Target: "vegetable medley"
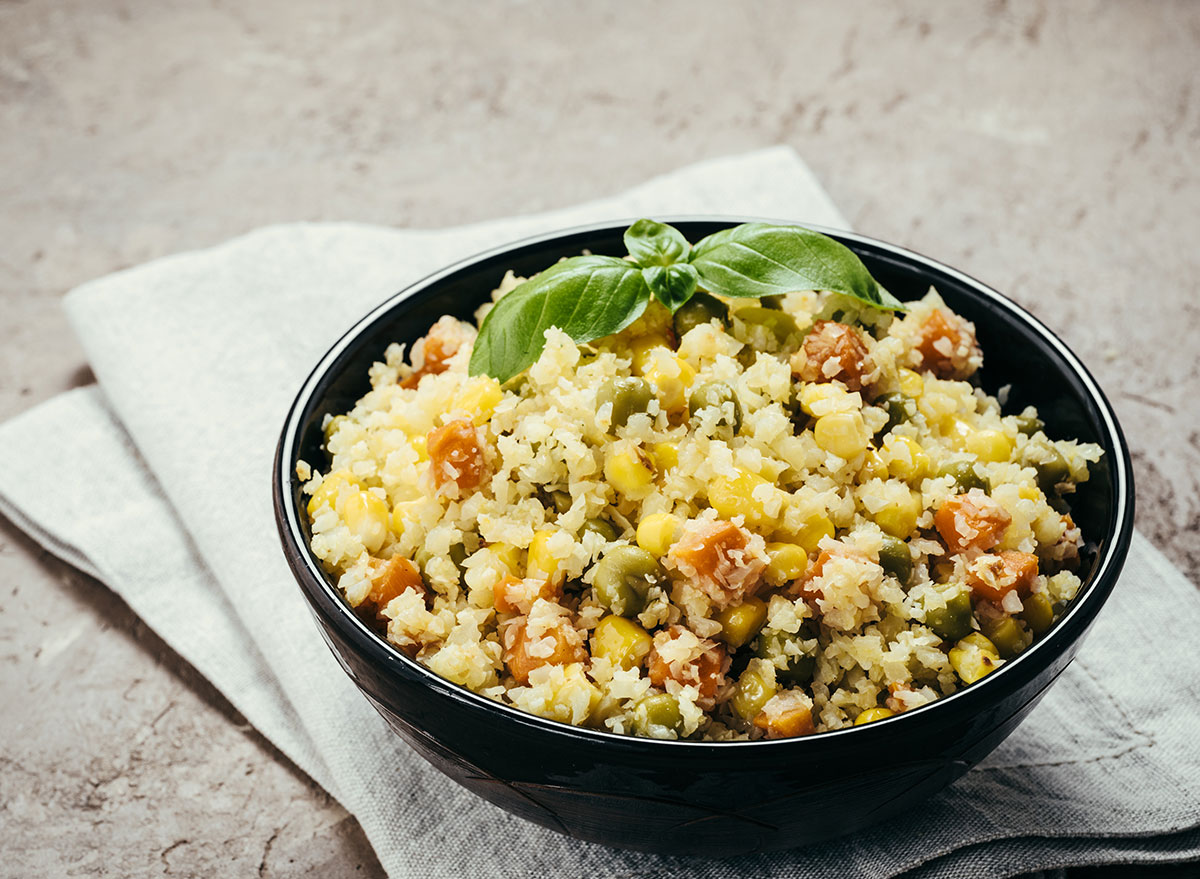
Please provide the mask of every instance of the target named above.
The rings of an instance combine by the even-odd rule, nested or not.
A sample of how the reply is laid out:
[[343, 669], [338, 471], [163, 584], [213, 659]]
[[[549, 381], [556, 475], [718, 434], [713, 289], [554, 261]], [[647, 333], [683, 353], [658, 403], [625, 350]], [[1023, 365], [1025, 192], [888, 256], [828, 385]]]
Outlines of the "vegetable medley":
[[[483, 329], [446, 316], [411, 348], [392, 345], [370, 372], [371, 389], [352, 410], [326, 420], [327, 462], [301, 463], [314, 550], [352, 606], [394, 645], [449, 680], [541, 717], [630, 735], [717, 740], [793, 737], [888, 718], [974, 683], [1022, 652], [1049, 628], [1081, 585], [1075, 573], [1083, 540], [1067, 505], [1099, 447], [1047, 436], [1033, 408], [1008, 414], [973, 382], [984, 361], [972, 327], [931, 291], [919, 302], [897, 303], [836, 241], [796, 236], [789, 227], [737, 227], [692, 246], [670, 227], [641, 220], [627, 236], [631, 257], [600, 263], [565, 261], [528, 281], [509, 275], [477, 314]], [[566, 295], [597, 298], [555, 322], [555, 301]], [[755, 270], [754, 254], [787, 270]], [[511, 336], [534, 332], [521, 350]]]

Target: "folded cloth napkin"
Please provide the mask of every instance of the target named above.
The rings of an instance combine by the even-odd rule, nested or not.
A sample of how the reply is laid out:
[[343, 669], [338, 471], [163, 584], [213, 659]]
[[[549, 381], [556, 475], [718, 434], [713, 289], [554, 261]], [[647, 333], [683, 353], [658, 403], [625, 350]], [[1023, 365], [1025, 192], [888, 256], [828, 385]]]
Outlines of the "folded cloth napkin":
[[439, 231], [404, 231], [348, 224], [297, 224], [266, 228], [208, 250], [169, 257], [86, 284], [69, 294], [65, 306], [101, 385], [64, 394], [1, 426], [0, 509], [55, 554], [108, 584], [168, 643], [218, 687], [247, 719], [357, 817], [389, 875], [422, 877], [578, 875], [597, 877], [1002, 876], [1075, 864], [1170, 862], [1200, 857], [1200, 752], [1193, 710], [1200, 701], [1193, 644], [1200, 627], [1200, 601], [1194, 588], [1143, 538], [1136, 538], [1121, 582], [1078, 658], [1020, 729], [979, 767], [917, 811], [849, 838], [787, 852], [716, 861], [629, 853], [571, 840], [508, 815], [445, 779], [396, 738], [343, 674], [316, 630], [277, 545], [269, 489], [271, 457], [286, 410], [307, 371], [344, 328], [388, 294], [455, 259], [526, 235], [596, 220], [693, 212], [775, 216], [843, 228], [845, 222], [799, 158], [780, 148], [690, 166], [610, 199], [566, 210]]

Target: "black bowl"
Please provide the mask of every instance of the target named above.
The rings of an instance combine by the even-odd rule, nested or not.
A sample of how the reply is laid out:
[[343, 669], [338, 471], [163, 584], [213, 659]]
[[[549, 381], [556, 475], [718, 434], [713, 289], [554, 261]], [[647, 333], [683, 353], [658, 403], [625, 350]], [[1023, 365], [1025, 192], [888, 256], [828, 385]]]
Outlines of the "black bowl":
[[[395, 731], [437, 768], [466, 788], [516, 814], [579, 839], [656, 852], [722, 855], [791, 847], [855, 831], [905, 809], [956, 780], [1011, 733], [1070, 662], [1119, 576], [1131, 539], [1134, 499], [1129, 453], [1114, 413], [1093, 379], [1069, 349], [1032, 316], [989, 287], [923, 256], [858, 235], [828, 232], [857, 253], [878, 280], [901, 299], [918, 298], [933, 284], [952, 308], [975, 323], [985, 357], [982, 384], [991, 394], [1008, 384], [1008, 412], [1034, 403], [1052, 436], [1077, 438], [1102, 445], [1105, 454], [1073, 501], [1073, 516], [1095, 548], [1084, 556], [1084, 586], [1065, 614], [1032, 648], [973, 686], [908, 713], [864, 726], [791, 739], [720, 743], [659, 741], [573, 727], [516, 711], [444, 680], [388, 644], [354, 614], [308, 548], [310, 534], [294, 469], [298, 459], [324, 463], [322, 416], [346, 411], [368, 389], [367, 370], [391, 341], [413, 342], [444, 312], [468, 319], [509, 268], [527, 276], [580, 251], [622, 255], [622, 223], [581, 228], [518, 242], [447, 268], [394, 295], [362, 319], [323, 357], [302, 387], [283, 427], [274, 468], [274, 506], [284, 552], [322, 633], [345, 670]], [[745, 219], [692, 218], [673, 222], [692, 241]]]

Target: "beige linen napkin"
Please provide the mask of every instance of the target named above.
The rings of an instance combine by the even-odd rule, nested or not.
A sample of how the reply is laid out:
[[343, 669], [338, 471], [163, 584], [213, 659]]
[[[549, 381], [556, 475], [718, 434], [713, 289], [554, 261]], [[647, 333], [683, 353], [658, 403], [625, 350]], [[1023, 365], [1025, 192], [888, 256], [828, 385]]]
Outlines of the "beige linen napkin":
[[1200, 856], [1200, 753], [1191, 712], [1200, 699], [1194, 672], [1194, 633], [1200, 630], [1200, 603], [1193, 588], [1139, 536], [1122, 580], [1083, 652], [1025, 724], [981, 766], [919, 811], [848, 839], [790, 852], [719, 861], [630, 854], [570, 840], [508, 815], [453, 785], [397, 740], [346, 678], [319, 637], [277, 545], [269, 492], [271, 457], [287, 407], [313, 362], [359, 315], [397, 289], [462, 256], [530, 234], [597, 220], [684, 213], [751, 214], [843, 227], [846, 223], [796, 155], [780, 148], [694, 165], [609, 199], [562, 211], [437, 231], [404, 231], [349, 224], [298, 224], [266, 228], [212, 249], [170, 257], [89, 283], [71, 293], [65, 305], [102, 387], [70, 392], [0, 427], [0, 508], [53, 552], [109, 584], [170, 644], [213, 682], [250, 721], [356, 815], [390, 875], [420, 877], [586, 875], [590, 877], [915, 875], [999, 876], [1075, 863], [1150, 862]]

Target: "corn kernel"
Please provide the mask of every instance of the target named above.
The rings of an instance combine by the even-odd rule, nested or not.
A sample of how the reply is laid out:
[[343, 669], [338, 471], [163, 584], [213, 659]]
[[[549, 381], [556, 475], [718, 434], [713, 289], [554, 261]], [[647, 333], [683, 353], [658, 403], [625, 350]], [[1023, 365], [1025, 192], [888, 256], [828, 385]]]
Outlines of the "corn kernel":
[[764, 574], [767, 583], [772, 586], [780, 586], [801, 577], [807, 569], [808, 559], [805, 548], [797, 544], [778, 542], [773, 542], [766, 545], [769, 561]]
[[336, 510], [338, 506], [338, 500], [341, 488], [348, 485], [358, 489], [363, 488], [356, 478], [347, 470], [342, 469], [326, 475], [311, 496], [307, 505], [307, 510], [311, 518], [323, 506], [327, 505]]
[[551, 553], [548, 546], [550, 539], [554, 536], [554, 532], [547, 530], [539, 530], [534, 535], [527, 552], [526, 577], [554, 580], [559, 572], [559, 562]]
[[390, 513], [386, 502], [373, 493], [365, 490], [359, 490], [346, 497], [343, 507], [342, 516], [348, 528], [370, 553], [377, 552], [382, 546], [387, 536]]
[[429, 457], [427, 449], [427, 436], [423, 434], [419, 434], [409, 438], [409, 444], [413, 449], [417, 455], [419, 462], [429, 461]]
[[614, 614], [604, 617], [598, 624], [593, 634], [592, 645], [592, 656], [608, 659], [614, 665], [626, 669], [639, 665], [650, 651], [653, 643], [651, 636], [638, 623]]
[[910, 369], [902, 368], [898, 370], [899, 380], [900, 392], [910, 397], [915, 398], [920, 397], [924, 389], [924, 381], [920, 374]]
[[578, 725], [586, 723], [602, 702], [602, 693], [587, 677], [581, 663], [571, 663], [563, 667], [561, 682], [555, 681], [551, 683], [551, 696], [534, 711], [545, 718]]
[[1037, 487], [1031, 486], [1021, 486], [1018, 490], [1018, 496], [1025, 500], [1037, 501], [1044, 497], [1043, 493]]
[[647, 362], [642, 370], [642, 374], [656, 390], [656, 395], [664, 411], [671, 413], [680, 413], [688, 407], [687, 390], [697, 377], [695, 371], [687, 362], [675, 355], [671, 354], [666, 356], [648, 356]]
[[327, 449], [331, 439], [344, 424], [349, 423], [349, 419], [343, 415], [339, 415], [331, 418], [329, 422], [325, 425], [323, 432], [324, 434], [325, 442]]
[[820, 541], [826, 537], [833, 537], [835, 533], [835, 527], [832, 521], [825, 511], [819, 509], [810, 513], [803, 521], [799, 528], [794, 531], [779, 535], [789, 542], [793, 542], [800, 546], [809, 554], [815, 553], [818, 549]]
[[800, 406], [805, 413], [814, 417], [819, 417], [837, 412], [857, 411], [861, 406], [861, 396], [857, 392], [849, 393], [839, 386], [826, 382], [811, 382], [803, 385], [800, 391]]
[[407, 527], [409, 521], [419, 521], [419, 515], [418, 508], [422, 505], [423, 501], [418, 500], [414, 501], [398, 501], [391, 511], [390, 522], [392, 532], [398, 536], [403, 534]]
[[653, 349], [660, 347], [670, 347], [670, 342], [667, 336], [663, 334], [652, 333], [633, 340], [630, 344], [633, 374], [644, 375], [643, 371], [651, 361]]
[[815, 441], [822, 449], [844, 459], [851, 459], [864, 451], [869, 444], [870, 436], [860, 412], [835, 412], [818, 418], [813, 428]]
[[506, 568], [509, 574], [516, 576], [521, 566], [521, 554], [519, 549], [512, 544], [499, 542], [491, 544], [488, 548], [496, 559]]
[[887, 466], [876, 449], [868, 448], [865, 454], [863, 464], [859, 472], [859, 478], [862, 483], [872, 479], [886, 479], [888, 475]]
[[998, 430], [986, 429], [977, 431], [966, 439], [966, 449], [982, 461], [989, 462], [1005, 462], [1009, 460], [1013, 451], [1013, 441], [1004, 433]]
[[739, 470], [739, 475], [734, 478], [722, 476], [715, 477], [708, 485], [708, 495], [709, 503], [722, 518], [730, 519], [738, 515], [742, 515], [747, 526], [757, 530], [778, 527], [778, 516], [767, 514], [762, 497], [756, 497], [756, 490], [765, 485], [771, 485], [767, 480], [752, 472]]
[[471, 414], [475, 423], [481, 425], [490, 419], [496, 407], [504, 397], [499, 382], [489, 376], [475, 376], [469, 380], [458, 396], [455, 407]]
[[649, 454], [654, 465], [659, 471], [666, 471], [678, 465], [678, 451], [675, 444], [667, 442], [653, 443], [649, 449]]
[[645, 517], [638, 525], [636, 531], [636, 543], [643, 549], [660, 558], [666, 555], [674, 542], [681, 524], [679, 518], [669, 513], [656, 513]]
[[907, 496], [903, 496], [896, 502], [892, 503], [875, 514], [875, 523], [886, 533], [894, 537], [903, 539], [909, 536], [915, 530], [917, 521], [923, 509], [922, 498], [917, 492], [909, 490]]
[[855, 726], [862, 725], [890, 717], [894, 716], [895, 713], [889, 709], [881, 707], [876, 707], [862, 711], [854, 721]]
[[974, 632], [957, 642], [956, 646], [949, 651], [949, 660], [956, 673], [964, 683], [971, 684], [998, 668], [1001, 663], [998, 651], [992, 642], [979, 632]]
[[605, 461], [604, 472], [608, 482], [622, 494], [632, 496], [644, 494], [651, 486], [654, 475], [650, 461], [636, 449], [629, 449], [614, 454]]
[[737, 649], [753, 639], [765, 623], [767, 616], [767, 605], [763, 600], [756, 598], [748, 598], [742, 604], [725, 608], [715, 618], [722, 625], [721, 639], [731, 647]]
[[928, 474], [930, 469], [930, 461], [920, 444], [908, 437], [896, 435], [892, 433], [885, 438], [881, 456], [884, 460], [891, 476], [910, 482], [918, 482]]
[[951, 446], [958, 451], [963, 451], [967, 449], [971, 437], [975, 432], [974, 428], [958, 417], [950, 417], [943, 425], [943, 431]]

